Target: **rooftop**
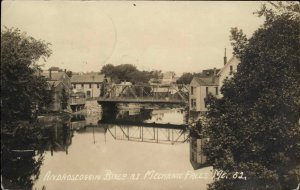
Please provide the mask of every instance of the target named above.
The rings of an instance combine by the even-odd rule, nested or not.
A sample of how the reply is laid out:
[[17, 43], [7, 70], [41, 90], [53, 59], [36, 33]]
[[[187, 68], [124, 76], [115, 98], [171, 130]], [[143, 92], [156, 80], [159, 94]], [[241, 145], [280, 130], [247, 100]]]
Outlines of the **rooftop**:
[[51, 74], [51, 78], [50, 80], [50, 75], [49, 71], [42, 71], [40, 74], [45, 77], [49, 80], [58, 81], [56, 80], [61, 80], [63, 77], [65, 73], [63, 72], [58, 72], [52, 71]]
[[102, 75], [96, 74], [83, 74], [81, 75], [73, 75], [71, 79], [71, 83], [99, 83], [104, 82], [105, 76], [106, 75], [100, 74]]
[[219, 77], [213, 76], [209, 76], [211, 77], [194, 77], [193, 80], [194, 80], [201, 86], [214, 86], [219, 85]]

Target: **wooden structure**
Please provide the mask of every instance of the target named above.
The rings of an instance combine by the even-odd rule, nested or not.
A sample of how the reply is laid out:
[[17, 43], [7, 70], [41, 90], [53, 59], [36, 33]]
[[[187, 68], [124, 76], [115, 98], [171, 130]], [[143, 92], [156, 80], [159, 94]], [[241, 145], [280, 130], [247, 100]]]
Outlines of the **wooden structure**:
[[69, 104], [73, 112], [79, 111], [83, 109], [85, 105], [86, 101], [85, 93], [83, 92], [75, 92], [70, 95], [70, 100]]

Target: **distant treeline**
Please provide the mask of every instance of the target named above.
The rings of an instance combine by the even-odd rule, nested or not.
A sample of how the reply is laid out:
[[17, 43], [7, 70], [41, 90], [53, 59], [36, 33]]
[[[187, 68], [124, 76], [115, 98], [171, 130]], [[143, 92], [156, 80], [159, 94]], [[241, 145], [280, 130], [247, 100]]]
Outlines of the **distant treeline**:
[[135, 84], [140, 83], [148, 83], [150, 79], [154, 79], [158, 80], [162, 78], [163, 75], [161, 70], [145, 71], [141, 71], [137, 69], [135, 65], [129, 64], [123, 64], [115, 66], [111, 64], [108, 64], [103, 66], [100, 72], [101, 74], [105, 74], [107, 76], [105, 77], [110, 77], [113, 82], [118, 83], [122, 82], [123, 81], [131, 82]]

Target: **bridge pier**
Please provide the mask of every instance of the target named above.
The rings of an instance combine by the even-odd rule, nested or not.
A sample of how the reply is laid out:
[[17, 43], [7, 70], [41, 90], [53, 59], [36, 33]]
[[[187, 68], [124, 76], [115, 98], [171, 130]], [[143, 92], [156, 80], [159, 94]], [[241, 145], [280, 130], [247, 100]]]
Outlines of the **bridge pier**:
[[118, 111], [117, 107], [117, 103], [111, 102], [100, 102], [102, 103], [97, 102], [100, 104], [102, 111], [102, 117], [100, 121], [103, 122], [112, 121], [116, 119], [116, 116]]

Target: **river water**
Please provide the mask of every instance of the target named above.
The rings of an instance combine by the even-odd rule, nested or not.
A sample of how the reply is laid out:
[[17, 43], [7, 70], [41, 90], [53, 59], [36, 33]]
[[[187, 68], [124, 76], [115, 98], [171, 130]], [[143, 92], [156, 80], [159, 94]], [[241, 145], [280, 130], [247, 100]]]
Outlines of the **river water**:
[[[71, 119], [65, 120], [53, 119], [46, 126], [49, 143], [45, 144], [41, 160], [38, 165], [32, 163], [24, 167], [19, 160], [18, 170], [12, 171], [15, 178], [19, 175], [24, 178], [24, 183], [29, 180], [31, 184], [26, 186], [27, 188], [52, 190], [83, 189], [107, 189], [111, 190], [118, 189], [131, 190], [138, 189], [170, 189], [174, 190], [179, 189], [206, 189], [208, 183], [212, 182], [211, 167], [205, 167], [195, 170], [191, 161], [191, 139], [186, 125], [187, 119], [186, 112], [181, 108], [159, 107], [142, 107], [134, 105], [126, 105], [120, 106], [115, 110], [102, 110], [94, 104], [90, 109], [78, 114], [74, 114]], [[33, 156], [33, 160], [37, 160], [38, 156]]]

